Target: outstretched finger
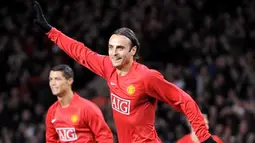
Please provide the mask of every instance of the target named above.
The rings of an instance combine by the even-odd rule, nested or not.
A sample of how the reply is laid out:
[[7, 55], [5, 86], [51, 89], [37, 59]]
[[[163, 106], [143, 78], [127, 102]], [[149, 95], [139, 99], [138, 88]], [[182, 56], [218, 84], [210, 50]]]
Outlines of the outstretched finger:
[[40, 5], [37, 1], [34, 1], [34, 8], [36, 11], [36, 13], [41, 15], [43, 13]]

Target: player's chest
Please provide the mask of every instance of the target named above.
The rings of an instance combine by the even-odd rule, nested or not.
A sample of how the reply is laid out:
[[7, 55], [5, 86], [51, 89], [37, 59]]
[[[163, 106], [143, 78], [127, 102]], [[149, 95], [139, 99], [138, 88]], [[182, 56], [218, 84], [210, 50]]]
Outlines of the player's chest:
[[118, 76], [114, 76], [108, 80], [108, 84], [110, 91], [113, 95], [113, 96], [115, 95], [121, 98], [132, 100], [135, 100], [139, 98], [145, 94], [143, 81], [137, 78], [132, 76], [127, 78], [119, 78]]
[[108, 82], [108, 85], [110, 89], [112, 109], [117, 112], [122, 114], [129, 115], [130, 115], [132, 111], [133, 111], [143, 104], [146, 100], [147, 99], [145, 93], [143, 81], [140, 80], [135, 77], [131, 77], [123, 79], [124, 78], [120, 79], [116, 77], [112, 77]]
[[81, 124], [81, 117], [82, 119], [81, 109], [77, 108], [71, 108], [65, 109], [61, 108], [57, 108], [53, 117], [51, 121], [53, 124], [55, 128], [60, 128], [65, 127], [70, 128], [74, 128], [80, 124]]
[[71, 108], [58, 108], [56, 109], [52, 119], [51, 122], [53, 125], [57, 133], [60, 140], [65, 142], [74, 141], [78, 139], [77, 130], [81, 124], [81, 110], [77, 108], [73, 108], [69, 107]]

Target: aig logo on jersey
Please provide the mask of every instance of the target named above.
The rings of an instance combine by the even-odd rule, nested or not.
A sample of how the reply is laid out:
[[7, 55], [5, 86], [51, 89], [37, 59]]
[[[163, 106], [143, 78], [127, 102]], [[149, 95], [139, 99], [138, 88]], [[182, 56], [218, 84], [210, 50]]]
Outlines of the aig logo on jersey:
[[129, 85], [127, 88], [127, 92], [130, 96], [131, 95], [135, 93], [135, 87], [133, 85]]
[[123, 114], [128, 115], [130, 114], [130, 100], [127, 100], [119, 97], [111, 93], [111, 97], [112, 107], [114, 110]]
[[77, 136], [75, 130], [75, 128], [56, 128], [56, 130], [58, 134], [60, 140], [63, 141], [73, 141], [77, 140]]

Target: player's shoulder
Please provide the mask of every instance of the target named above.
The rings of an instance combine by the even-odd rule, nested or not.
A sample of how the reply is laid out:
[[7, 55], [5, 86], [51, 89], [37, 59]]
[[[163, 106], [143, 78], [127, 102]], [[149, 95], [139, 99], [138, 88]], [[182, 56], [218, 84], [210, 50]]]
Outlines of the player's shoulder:
[[83, 99], [81, 99], [84, 104], [83, 105], [83, 111], [90, 114], [91, 115], [95, 115], [103, 117], [103, 115], [101, 109], [93, 102], [87, 99], [81, 97], [79, 97]]
[[77, 93], [75, 93], [76, 99], [75, 100], [76, 104], [77, 104], [82, 107], [85, 106], [86, 106], [87, 102], [89, 105], [89, 100], [86, 99], [81, 96]]
[[59, 103], [60, 102], [56, 101], [48, 108], [47, 115], [46, 113], [47, 117], [51, 117], [55, 112], [57, 107], [58, 107]]
[[84, 107], [91, 106], [93, 106], [93, 102], [89, 100], [84, 98], [85, 97], [81, 97], [80, 95], [78, 95], [78, 99], [79, 103], [80, 104]]
[[78, 103], [80, 108], [83, 108], [83, 110], [88, 111], [94, 111], [99, 112], [100, 111], [101, 112], [100, 108], [93, 102], [78, 95], [79, 97], [78, 96], [79, 103]]
[[114, 68], [111, 61], [109, 56], [107, 55], [102, 55], [97, 53], [98, 57], [101, 57], [103, 60], [103, 65], [108, 69], [114, 69]]
[[149, 68], [145, 65], [141, 64], [139, 64], [139, 67], [137, 71], [140, 73], [143, 73], [138, 75], [141, 75], [143, 79], [148, 79], [152, 78], [156, 76], [162, 76], [162, 74], [158, 71], [154, 69]]
[[60, 102], [56, 101], [48, 108], [48, 112], [49, 112], [56, 109], [58, 107], [59, 103]]
[[111, 63], [110, 58], [108, 55], [102, 55], [97, 53], [100, 58], [101, 56], [104, 60], [104, 64], [106, 64], [108, 66], [114, 67], [113, 66]]

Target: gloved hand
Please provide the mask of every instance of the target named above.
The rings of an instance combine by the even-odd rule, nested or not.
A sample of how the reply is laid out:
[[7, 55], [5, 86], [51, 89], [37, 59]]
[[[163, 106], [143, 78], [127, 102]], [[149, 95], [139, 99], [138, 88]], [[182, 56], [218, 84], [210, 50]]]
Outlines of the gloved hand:
[[204, 143], [218, 143], [211, 137], [206, 140], [207, 141], [201, 142]]
[[51, 30], [52, 26], [49, 24], [48, 23], [43, 14], [43, 12], [40, 5], [37, 1], [34, 1], [33, 6], [36, 13], [36, 15], [34, 19], [34, 23], [40, 27], [45, 33], [47, 33]]

